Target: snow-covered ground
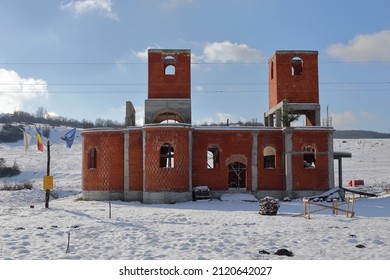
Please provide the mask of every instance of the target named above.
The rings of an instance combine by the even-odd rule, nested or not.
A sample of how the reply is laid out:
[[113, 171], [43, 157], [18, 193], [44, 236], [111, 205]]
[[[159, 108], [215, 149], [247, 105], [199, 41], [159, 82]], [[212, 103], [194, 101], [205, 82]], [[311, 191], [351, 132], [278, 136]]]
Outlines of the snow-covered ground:
[[[57, 128], [52, 134], [54, 144], [51, 148], [51, 173], [54, 177], [56, 199], [51, 198], [49, 210], [44, 207], [44, 193], [42, 189], [42, 177], [46, 172], [46, 153], [38, 152], [34, 145], [25, 153], [22, 141], [14, 144], [0, 143], [0, 157], [5, 158], [8, 165], [16, 161], [22, 172], [18, 177], [0, 179], [0, 188], [25, 181], [34, 181], [32, 190], [0, 191], [0, 260], [48, 260], [61, 259], [104, 260], [249, 260], [284, 260], [288, 259], [303, 260], [390, 260], [390, 195], [384, 193], [378, 198], [358, 198], [355, 206], [356, 216], [350, 219], [341, 213], [335, 217], [330, 210], [313, 213], [310, 219], [293, 216], [303, 212], [302, 201], [282, 202], [277, 216], [259, 215], [259, 203], [248, 201], [254, 198], [248, 194], [234, 194], [224, 195], [221, 200], [191, 202], [165, 205], [146, 205], [136, 202], [107, 202], [85, 201], [81, 200], [81, 138], [77, 137], [71, 150], [65, 147], [65, 142], [58, 140], [67, 130]], [[368, 186], [387, 186], [390, 181], [390, 139], [379, 139], [343, 140], [335, 139], [335, 151], [347, 151], [352, 153], [352, 158], [343, 160], [343, 174], [344, 184], [353, 179], [363, 179]], [[286, 249], [294, 253], [293, 257], [274, 255], [278, 249]], [[108, 211], [111, 205], [111, 219]]]

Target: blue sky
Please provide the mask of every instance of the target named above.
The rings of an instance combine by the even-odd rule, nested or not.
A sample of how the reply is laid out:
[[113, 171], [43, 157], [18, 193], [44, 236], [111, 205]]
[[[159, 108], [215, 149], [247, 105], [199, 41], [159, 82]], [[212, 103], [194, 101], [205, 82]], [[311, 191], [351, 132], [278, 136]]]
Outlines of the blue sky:
[[16, 0], [0, 0], [0, 113], [21, 110], [33, 113], [41, 106], [51, 113], [66, 117], [94, 121], [98, 118], [111, 119], [124, 122], [125, 101], [132, 100], [137, 112], [137, 124], [143, 124], [144, 101], [147, 97], [147, 65], [146, 54], [148, 48], [192, 49], [192, 118], [194, 123], [229, 121], [263, 120], [263, 113], [268, 110], [267, 60], [277, 50], [319, 50], [320, 101], [322, 108], [322, 118], [326, 117], [327, 106], [335, 129], [360, 129], [390, 132], [389, 112], [390, 100], [390, 1], [384, 0], [329, 1], [303, 0], [108, 0], [46, 0], [38, 1]]

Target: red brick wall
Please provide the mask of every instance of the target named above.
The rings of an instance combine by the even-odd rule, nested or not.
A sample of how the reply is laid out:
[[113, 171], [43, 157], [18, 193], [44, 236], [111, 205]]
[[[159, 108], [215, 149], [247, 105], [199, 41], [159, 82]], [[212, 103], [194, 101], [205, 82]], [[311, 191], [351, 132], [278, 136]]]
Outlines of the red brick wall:
[[[242, 161], [246, 166], [246, 184], [247, 190], [252, 190], [252, 156], [253, 134], [257, 132], [257, 176], [258, 190], [285, 190], [284, 135], [280, 129], [254, 130], [203, 129], [186, 126], [149, 126], [142, 130], [87, 132], [83, 133], [84, 140], [83, 161], [83, 190], [112, 190], [123, 191], [124, 169], [123, 165], [124, 157], [124, 133], [129, 133], [129, 166], [130, 190], [143, 190], [143, 133], [145, 133], [145, 190], [149, 192], [171, 191], [176, 192], [184, 192], [189, 190], [190, 183], [189, 170], [191, 157], [189, 152], [190, 134], [192, 129], [192, 182], [192, 186], [207, 185], [213, 190], [228, 190], [228, 164], [235, 161]], [[329, 186], [329, 170], [328, 142], [329, 130], [292, 129], [293, 152], [292, 157], [292, 174], [293, 190], [327, 190]], [[160, 147], [165, 143], [171, 143], [174, 149], [174, 168], [160, 168]], [[308, 144], [314, 145], [316, 149], [316, 168], [303, 168], [303, 147]], [[220, 152], [219, 157], [219, 164], [213, 169], [207, 169], [207, 148], [217, 146]], [[266, 146], [272, 146], [276, 152], [276, 168], [265, 168], [263, 151]], [[93, 147], [97, 152], [97, 168], [88, 168], [89, 151]]]
[[[317, 52], [296, 52], [290, 51], [292, 52], [276, 52], [269, 62], [269, 108], [273, 107], [284, 99], [288, 99], [289, 103], [319, 103], [318, 57]], [[303, 68], [302, 75], [292, 75], [291, 66], [291, 60], [295, 57], [300, 57], [303, 61]], [[272, 75], [271, 70], [273, 62], [273, 79], [271, 79]]]
[[[189, 133], [190, 127], [164, 127], [158, 126], [160, 127], [148, 127], [144, 128], [145, 138], [145, 151], [146, 155], [145, 162], [145, 190], [149, 192], [171, 191], [176, 192], [182, 192], [189, 191]], [[160, 167], [160, 148], [164, 143], [168, 143], [172, 144], [174, 151], [174, 168], [164, 168]]]
[[142, 130], [130, 130], [129, 133], [128, 160], [129, 158], [129, 189], [132, 191], [143, 191], [143, 151], [142, 134]]
[[[123, 186], [124, 169], [123, 162], [124, 159], [123, 154], [123, 131], [103, 131], [99, 132], [83, 132], [84, 144], [82, 170], [83, 168], [83, 190], [116, 190], [123, 191]], [[89, 155], [89, 151], [92, 147], [96, 149], [96, 168], [89, 168], [88, 163]]]
[[[285, 186], [285, 181], [284, 174], [285, 170], [284, 157], [284, 139], [283, 135], [280, 130], [266, 130], [264, 131], [259, 131], [258, 138], [258, 190], [284, 190]], [[276, 153], [275, 158], [275, 168], [264, 168], [264, 156], [263, 152], [265, 147], [270, 146], [274, 148]]]
[[[292, 157], [293, 171], [293, 190], [322, 190], [326, 191], [329, 187], [328, 168], [329, 159], [328, 158], [328, 131], [312, 131], [305, 129], [307, 130], [294, 130], [292, 138], [293, 144], [293, 153]], [[304, 168], [303, 163], [303, 147], [307, 144], [313, 144], [316, 148], [316, 164], [315, 168]], [[331, 169], [330, 172], [334, 172]]]
[[[191, 55], [189, 50], [178, 51], [172, 50], [150, 50], [148, 54], [148, 99], [159, 98], [191, 98]], [[175, 75], [165, 75], [165, 69], [166, 65], [164, 62], [164, 58], [168, 56], [173, 56], [175, 59]]]
[[[197, 129], [193, 131], [193, 186], [197, 186], [204, 185], [208, 186], [213, 190], [228, 190], [228, 164], [227, 162], [232, 155], [244, 156], [247, 160], [246, 169], [246, 185], [247, 189], [251, 189], [252, 181], [251, 175], [252, 145], [252, 132], [243, 130], [236, 131], [222, 130], [217, 131], [213, 130], [203, 130]], [[219, 163], [220, 161], [219, 167], [212, 169], [207, 169], [207, 149], [212, 146], [218, 146], [220, 150]]]

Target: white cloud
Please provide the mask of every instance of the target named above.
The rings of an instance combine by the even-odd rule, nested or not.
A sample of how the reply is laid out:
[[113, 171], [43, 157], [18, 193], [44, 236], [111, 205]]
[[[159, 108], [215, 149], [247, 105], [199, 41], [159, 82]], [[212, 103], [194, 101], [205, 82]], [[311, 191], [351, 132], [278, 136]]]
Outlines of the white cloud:
[[263, 59], [260, 51], [250, 47], [246, 44], [242, 44], [232, 43], [229, 41], [220, 42], [206, 43], [204, 48], [202, 56], [204, 61], [210, 63], [248, 63], [259, 62]]
[[77, 14], [82, 14], [92, 12], [97, 12], [102, 15], [109, 18], [117, 20], [119, 19], [116, 13], [113, 11], [112, 6], [113, 5], [111, 0], [72, 0], [72, 1], [66, 4], [61, 3], [61, 9], [67, 9], [71, 10]]
[[31, 78], [22, 78], [17, 72], [10, 70], [0, 69], [0, 112], [7, 113], [12, 113], [16, 110], [26, 110], [27, 108], [32, 109], [32, 104], [42, 104], [42, 98], [48, 98], [47, 84], [44, 80]]
[[370, 112], [369, 112], [364, 111], [360, 112], [360, 115], [365, 119], [370, 120], [374, 120], [378, 119], [378, 115], [375, 114]]
[[163, 8], [171, 9], [175, 8], [179, 5], [184, 4], [190, 4], [194, 1], [192, 0], [166, 0], [162, 5]]
[[198, 85], [196, 86], [195, 87], [196, 92], [200, 93], [204, 92], [204, 88], [201, 86]]
[[148, 60], [148, 50], [152, 47], [149, 47], [147, 48], [142, 51], [136, 52], [137, 51], [132, 51], [132, 55], [139, 59], [143, 62], [147, 62]]
[[144, 107], [140, 107], [136, 106], [135, 108], [136, 112], [136, 125], [142, 126], [143, 124], [144, 126], [144, 120], [145, 112]]
[[332, 119], [332, 124], [335, 129], [353, 129], [353, 125], [357, 123], [358, 122], [358, 118], [356, 114], [355, 113], [350, 111], [345, 111], [347, 112], [337, 113], [331, 113], [330, 115]]
[[326, 51], [329, 56], [335, 57], [340, 59], [344, 61], [355, 61], [364, 62], [377, 61], [381, 61], [390, 62], [390, 30], [386, 30], [378, 32], [371, 34], [367, 34], [357, 35], [351, 40], [346, 44], [341, 43], [335, 44], [329, 46]]
[[[222, 42], [215, 42], [211, 43], [207, 42], [204, 46], [202, 54], [198, 55], [191, 53], [191, 62], [193, 66], [199, 63], [205, 62], [208, 63], [254, 63], [262, 61], [262, 56], [261, 52], [253, 48], [251, 48], [246, 44], [242, 44], [232, 43], [229, 41], [224, 41]], [[144, 62], [148, 62], [148, 49], [161, 49], [161, 46], [155, 44], [155, 47], [148, 47], [141, 51], [132, 51], [131, 57], [135, 57]], [[117, 62], [118, 65], [123, 63], [124, 59], [118, 59]]]
[[240, 121], [242, 122], [246, 122], [246, 119], [242, 117], [228, 113], [224, 112], [217, 112], [212, 116], [204, 116], [200, 119], [194, 120], [194, 124], [196, 125], [209, 124], [218, 124], [223, 123], [221, 124], [226, 124], [229, 119], [229, 123], [235, 123]]

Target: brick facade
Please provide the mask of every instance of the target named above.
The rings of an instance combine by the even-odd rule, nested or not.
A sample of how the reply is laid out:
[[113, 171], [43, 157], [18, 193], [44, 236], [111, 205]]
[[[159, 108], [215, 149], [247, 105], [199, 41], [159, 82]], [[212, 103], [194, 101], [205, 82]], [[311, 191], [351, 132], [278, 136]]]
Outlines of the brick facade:
[[[85, 199], [117, 199], [142, 201], [146, 203], [159, 203], [187, 201], [191, 199], [192, 188], [196, 186], [208, 186], [216, 196], [224, 192], [241, 191], [251, 192], [260, 197], [267, 195], [297, 197], [323, 192], [334, 186], [333, 177], [333, 129], [311, 125], [304, 127], [234, 127], [226, 126], [214, 127], [194, 126], [183, 121], [178, 123], [148, 123], [140, 127], [130, 127], [114, 130], [86, 130], [82, 132], [83, 140], [83, 193]], [[301, 103], [318, 103], [318, 83], [317, 52], [307, 51], [277, 51], [270, 61], [270, 106], [275, 106], [288, 97], [288, 102]], [[166, 108], [170, 113], [167, 117], [181, 115], [182, 103], [174, 103], [185, 98], [190, 98], [190, 54], [188, 50], [150, 50], [149, 55], [149, 85], [148, 100], [164, 98], [172, 107]], [[161, 112], [161, 103], [146, 103], [152, 115]], [[173, 72], [165, 73], [167, 66], [174, 66]], [[294, 63], [300, 64], [294, 67], [296, 72], [293, 76], [291, 68]]]

